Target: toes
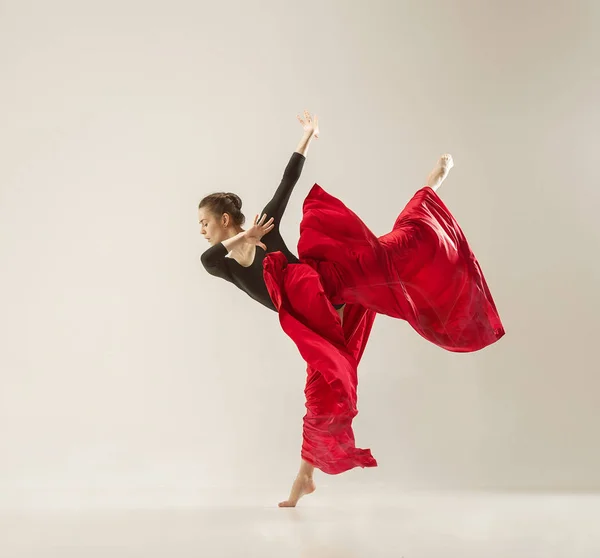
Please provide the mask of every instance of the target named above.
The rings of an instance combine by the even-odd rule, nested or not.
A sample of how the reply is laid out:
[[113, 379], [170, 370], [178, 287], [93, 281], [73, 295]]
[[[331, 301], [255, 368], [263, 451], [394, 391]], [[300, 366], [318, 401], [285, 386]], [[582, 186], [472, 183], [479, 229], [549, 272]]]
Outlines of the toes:
[[440, 159], [441, 165], [445, 167], [449, 167], [453, 166], [453, 159], [451, 155], [449, 154], [444, 154]]

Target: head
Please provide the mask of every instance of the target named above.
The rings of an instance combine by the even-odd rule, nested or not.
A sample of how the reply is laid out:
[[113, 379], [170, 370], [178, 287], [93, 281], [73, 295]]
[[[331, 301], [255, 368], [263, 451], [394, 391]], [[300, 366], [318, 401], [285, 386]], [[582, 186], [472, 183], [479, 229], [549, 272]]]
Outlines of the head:
[[242, 230], [242, 226], [245, 222], [245, 218], [241, 211], [242, 201], [236, 194], [230, 193], [214, 193], [203, 198], [198, 207], [198, 215], [201, 233], [206, 240], [213, 245], [233, 236]]

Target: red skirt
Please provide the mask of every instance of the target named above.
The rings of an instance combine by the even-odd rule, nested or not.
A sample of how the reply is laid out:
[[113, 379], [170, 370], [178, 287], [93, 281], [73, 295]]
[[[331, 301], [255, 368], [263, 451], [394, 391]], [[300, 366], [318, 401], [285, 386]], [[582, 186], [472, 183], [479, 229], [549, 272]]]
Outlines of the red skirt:
[[[492, 344], [504, 335], [504, 329], [480, 267], [460, 227], [437, 194], [429, 186], [419, 190], [399, 215], [391, 232], [377, 239], [358, 216], [315, 183], [304, 203], [298, 248], [300, 264], [289, 264], [282, 252], [272, 253], [264, 259], [264, 277], [271, 297], [278, 311], [282, 328], [295, 343], [309, 367], [305, 391], [307, 412], [304, 418], [302, 458], [326, 473], [337, 474], [355, 467], [368, 467], [378, 465], [369, 450], [356, 448], [351, 422], [357, 413], [357, 369], [377, 313], [405, 320], [424, 338], [444, 349], [456, 352], [473, 352]], [[343, 325], [332, 304], [345, 303]]]

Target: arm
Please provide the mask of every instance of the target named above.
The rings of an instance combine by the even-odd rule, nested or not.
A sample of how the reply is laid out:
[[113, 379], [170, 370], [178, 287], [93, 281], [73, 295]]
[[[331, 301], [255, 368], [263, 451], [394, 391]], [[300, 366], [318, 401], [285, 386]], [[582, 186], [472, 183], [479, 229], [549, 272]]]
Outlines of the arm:
[[206, 250], [201, 256], [201, 263], [208, 273], [216, 277], [222, 278], [228, 281], [233, 282], [230, 271], [229, 271], [225, 257], [228, 252], [223, 243], [219, 243]]
[[[299, 117], [298, 118], [304, 129], [303, 135], [285, 170], [282, 180], [272, 199], [263, 211], [263, 217], [256, 216], [253, 227], [213, 246], [202, 254], [201, 259], [203, 265], [210, 274], [232, 281], [231, 274], [225, 260], [227, 253], [248, 242], [258, 245], [266, 250], [266, 246], [260, 242], [261, 238], [270, 232], [273, 228], [277, 227], [289, 200], [292, 191], [300, 176], [308, 149], [313, 138], [318, 138], [319, 131], [318, 124], [318, 116], [312, 119], [309, 113], [305, 111], [306, 122]], [[274, 224], [272, 218], [276, 219]]]
[[308, 149], [312, 140], [315, 136], [314, 131], [305, 131], [297, 147], [295, 152], [305, 157], [308, 151]]
[[231, 281], [231, 275], [229, 269], [225, 260], [225, 256], [235, 248], [247, 242], [245, 235], [247, 231], [241, 231], [240, 233], [213, 246], [204, 252], [201, 256], [201, 261], [206, 270], [212, 275]]
[[285, 170], [281, 181], [277, 189], [272, 198], [262, 211], [262, 214], [275, 220], [275, 226], [278, 228], [294, 187], [298, 181], [304, 165], [305, 156], [298, 152], [294, 152], [291, 157]]
[[276, 227], [278, 228], [294, 187], [299, 179], [310, 144], [313, 138], [318, 138], [319, 129], [317, 116], [313, 121], [309, 113], [305, 112], [306, 123], [298, 117], [304, 129], [303, 135], [285, 170], [282, 180], [273, 197], [263, 210], [263, 214], [267, 215], [268, 218], [274, 218]]
[[273, 229], [273, 224], [272, 219], [267, 221], [265, 217], [261, 218], [257, 215], [252, 226], [248, 229], [240, 232], [234, 236], [216, 244], [204, 252], [201, 256], [201, 261], [206, 270], [212, 275], [233, 281], [230, 270], [225, 260], [225, 256], [234, 249], [244, 244], [251, 244], [259, 246], [265, 250], [268, 248], [261, 242], [261, 238]]

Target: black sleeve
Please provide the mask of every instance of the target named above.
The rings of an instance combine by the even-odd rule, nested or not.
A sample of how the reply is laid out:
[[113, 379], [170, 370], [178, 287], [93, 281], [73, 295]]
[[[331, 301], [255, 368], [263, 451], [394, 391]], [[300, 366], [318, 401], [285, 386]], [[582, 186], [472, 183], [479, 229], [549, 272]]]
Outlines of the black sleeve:
[[208, 273], [214, 276], [222, 278], [231, 282], [233, 282], [230, 271], [225, 260], [225, 257], [228, 253], [226, 248], [222, 243], [218, 243], [207, 250], [201, 255], [201, 260], [202, 264]]
[[273, 217], [275, 228], [278, 228], [282, 217], [286, 208], [293, 189], [300, 177], [304, 165], [305, 157], [299, 153], [294, 152], [291, 157], [289, 162], [284, 172], [282, 180], [273, 197], [263, 210], [262, 214], [267, 214], [267, 220]]

